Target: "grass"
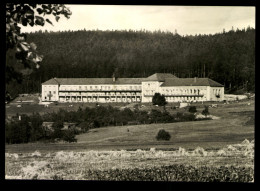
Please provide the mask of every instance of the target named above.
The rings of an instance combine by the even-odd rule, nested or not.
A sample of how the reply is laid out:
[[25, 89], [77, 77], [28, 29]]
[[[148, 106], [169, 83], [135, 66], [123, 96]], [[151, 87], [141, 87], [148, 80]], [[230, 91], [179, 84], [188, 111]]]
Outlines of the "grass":
[[[17, 113], [21, 114], [25, 114], [30, 115], [34, 112], [36, 113], [37, 112], [42, 115], [42, 114], [56, 112], [60, 110], [60, 109], [64, 109], [68, 111], [77, 111], [79, 107], [83, 108], [88, 107], [95, 107], [96, 105], [96, 103], [58, 103], [58, 105], [56, 105], [53, 103], [48, 106], [50, 107], [44, 107], [44, 105], [41, 105], [33, 103], [34, 104], [26, 103], [19, 103], [13, 102], [11, 103], [6, 105], [6, 115], [9, 116], [13, 116], [17, 114]], [[99, 105], [106, 106], [112, 105], [111, 106], [120, 108], [131, 104], [123, 103], [103, 103]], [[17, 105], [21, 105], [23, 107], [17, 107]], [[69, 107], [69, 105], [74, 105], [71, 107]]]
[[[244, 177], [240, 172], [246, 172], [248, 176], [253, 177], [254, 161], [254, 144], [252, 141], [254, 137], [254, 100], [247, 101], [235, 102], [228, 105], [221, 104], [216, 108], [209, 108], [210, 114], [221, 118], [220, 119], [200, 121], [184, 122], [173, 123], [107, 127], [92, 129], [87, 133], [76, 136], [78, 143], [50, 143], [46, 144], [42, 143], [14, 144], [5, 146], [5, 174], [7, 179], [53, 179], [76, 180], [97, 180], [96, 173], [101, 174], [103, 179], [113, 180], [114, 173], [120, 171], [119, 178], [122, 177], [122, 172], [134, 172], [132, 177], [137, 178], [136, 173], [143, 173], [157, 180], [154, 173], [163, 166], [176, 165], [191, 165], [193, 169], [215, 168], [214, 175], [226, 177], [228, 173], [219, 171], [223, 166], [228, 169], [238, 168], [240, 173], [234, 172], [240, 179]], [[170, 141], [157, 141], [155, 137], [160, 129], [164, 129], [170, 133], [171, 137]], [[197, 109], [199, 114], [204, 108], [201, 104]], [[30, 112], [31, 107], [21, 107]], [[163, 176], [169, 172], [164, 171], [159, 174]], [[144, 109], [150, 109], [154, 106], [148, 105]], [[169, 110], [173, 113], [181, 110]], [[60, 107], [53, 106], [52, 110]], [[190, 171], [185, 171], [186, 174], [190, 174]], [[43, 111], [41, 107], [38, 111]], [[252, 104], [247, 105], [248, 101]], [[146, 173], [151, 171], [153, 174]], [[139, 168], [134, 171], [133, 168]], [[246, 139], [251, 142], [244, 141]], [[196, 176], [201, 178], [204, 176]]]
[[[88, 133], [77, 135], [78, 143], [51, 143], [47, 144], [41, 143], [33, 143], [14, 145], [6, 145], [6, 151], [11, 152], [23, 151], [24, 152], [29, 152], [37, 150], [43, 151], [47, 151], [51, 150], [55, 151], [62, 150], [117, 150], [124, 149], [128, 150], [143, 149], [148, 149], [152, 147], [165, 150], [173, 150], [183, 146], [186, 149], [194, 149], [199, 146], [208, 150], [213, 149], [218, 149], [228, 144], [233, 144], [241, 142], [246, 139], [250, 140], [254, 139], [254, 124], [250, 121], [253, 116], [254, 118], [254, 100], [235, 102], [228, 105], [221, 104], [216, 108], [209, 108], [210, 114], [220, 117], [221, 119], [200, 121], [184, 122], [161, 124], [150, 124], [142, 125], [122, 126], [104, 127], [90, 130]], [[170, 141], [157, 141], [155, 137], [160, 129], [164, 129], [170, 133], [171, 137]], [[197, 108], [199, 114], [204, 108], [203, 106]], [[252, 104], [247, 105], [248, 101]], [[175, 109], [173, 112], [177, 112]]]
[[[80, 152], [76, 151], [62, 151], [54, 152], [53, 150], [44, 153], [37, 151], [28, 153], [20, 152], [12, 154], [13, 153], [6, 152], [5, 157], [6, 157], [5, 166], [7, 178], [30, 179], [36, 178], [41, 179], [54, 179], [53, 177], [69, 180], [69, 179], [76, 180], [88, 180], [90, 179], [97, 180], [97, 177], [89, 176], [89, 171], [96, 173], [96, 172], [108, 175], [105, 171], [122, 170], [130, 170], [130, 172], [135, 169], [137, 173], [149, 170], [148, 175], [155, 178], [153, 173], [149, 175], [150, 170], [154, 171], [157, 167], [173, 165], [191, 165], [193, 169], [202, 167], [213, 168], [217, 170], [223, 166], [228, 167], [234, 166], [240, 169], [247, 168], [254, 169], [254, 142], [244, 141], [242, 143], [226, 146], [219, 150], [211, 151], [206, 151], [202, 148], [197, 148], [188, 152], [186, 149], [180, 148], [174, 151], [163, 151], [155, 149], [154, 148], [146, 151], [138, 149], [137, 151], [128, 151], [124, 150], [116, 151], [92, 151], [94, 150]], [[223, 172], [218, 175], [224, 176]], [[166, 174], [163, 171], [161, 175]], [[252, 172], [250, 172], [250, 176], [252, 176]]]

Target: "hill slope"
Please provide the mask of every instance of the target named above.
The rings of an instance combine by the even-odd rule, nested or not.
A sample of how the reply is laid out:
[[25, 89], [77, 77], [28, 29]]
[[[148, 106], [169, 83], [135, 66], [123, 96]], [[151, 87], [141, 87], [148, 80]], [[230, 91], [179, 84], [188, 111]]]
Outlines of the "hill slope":
[[[74, 77], [111, 77], [114, 71], [118, 77], [146, 77], [157, 72], [166, 72], [174, 74], [179, 77], [208, 77], [232, 89], [244, 87], [249, 90], [254, 90], [255, 42], [255, 29], [249, 28], [241, 30], [232, 31], [210, 35], [182, 36], [173, 34], [169, 32], [127, 31], [92, 31], [40, 32], [28, 34], [28, 41], [37, 43], [37, 51], [45, 56], [39, 70], [35, 71], [19, 86], [14, 83], [7, 86], [8, 90], [12, 92], [39, 92], [41, 83], [53, 77], [61, 77], [65, 78]], [[14, 56], [11, 51], [7, 53], [7, 65], [14, 65], [15, 61]]]

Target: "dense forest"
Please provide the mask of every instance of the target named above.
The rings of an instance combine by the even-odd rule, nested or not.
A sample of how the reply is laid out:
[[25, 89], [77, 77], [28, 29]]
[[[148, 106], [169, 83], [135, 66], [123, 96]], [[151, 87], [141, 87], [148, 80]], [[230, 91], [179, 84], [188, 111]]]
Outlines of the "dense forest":
[[[182, 36], [168, 32], [156, 31], [152, 32], [144, 30], [138, 31], [99, 31], [101, 30], [89, 31], [85, 30], [56, 32], [41, 31], [27, 34], [27, 42], [34, 42], [37, 46], [37, 51], [44, 56], [40, 69], [35, 69], [30, 75], [24, 75], [21, 84], [14, 80], [6, 86], [6, 90], [10, 92], [13, 97], [19, 93], [36, 93], [41, 91], [41, 83], [53, 77], [71, 78], [110, 77], [115, 72], [118, 77], [146, 77], [155, 73], [171, 73], [179, 77], [208, 77], [224, 85], [226, 92], [234, 92], [238, 90], [247, 91], [254, 91], [255, 85], [255, 29], [249, 27], [245, 29], [232, 30], [211, 35]], [[12, 50], [9, 50], [6, 55], [6, 65], [14, 65], [20, 70], [19, 65]], [[25, 74], [26, 70], [22, 71]]]

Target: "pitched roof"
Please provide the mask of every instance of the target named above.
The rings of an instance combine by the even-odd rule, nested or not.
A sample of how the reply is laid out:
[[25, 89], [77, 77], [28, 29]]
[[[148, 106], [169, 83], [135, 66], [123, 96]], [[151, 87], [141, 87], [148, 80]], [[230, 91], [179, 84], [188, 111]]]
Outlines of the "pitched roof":
[[142, 81], [158, 81], [165, 82], [160, 86], [204, 86], [219, 87], [223, 87], [223, 85], [215, 81], [208, 78], [179, 78], [169, 73], [156, 73], [146, 78], [117, 78], [115, 82], [114, 82], [112, 78], [53, 78], [41, 84], [46, 85], [89, 85], [110, 84], [141, 84]]
[[52, 79], [49, 80], [41, 84], [46, 85], [55, 85], [59, 84], [57, 80], [57, 79], [52, 78]]
[[202, 86], [219, 87], [223, 87], [223, 85], [215, 81], [208, 78], [167, 78], [163, 84], [160, 86]]
[[146, 78], [145, 81], [165, 81], [166, 78], [178, 78], [172, 74], [168, 73], [156, 73]]
[[92, 84], [90, 85], [107, 84], [141, 84], [141, 82], [145, 79], [143, 78], [117, 78], [115, 82], [114, 82], [112, 78], [57, 78], [55, 79], [51, 79], [43, 83], [43, 85], [53, 85], [57, 84], [64, 85], [85, 85]]

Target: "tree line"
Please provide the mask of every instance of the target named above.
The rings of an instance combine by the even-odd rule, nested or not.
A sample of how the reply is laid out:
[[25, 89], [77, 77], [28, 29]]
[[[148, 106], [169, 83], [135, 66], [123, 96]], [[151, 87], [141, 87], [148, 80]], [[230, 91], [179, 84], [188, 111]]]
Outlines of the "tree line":
[[33, 33], [27, 33], [26, 36], [28, 43], [33, 42], [37, 44], [37, 51], [42, 54], [44, 58], [39, 69], [34, 68], [32, 73], [16, 64], [15, 54], [12, 50], [8, 50], [6, 54], [6, 65], [16, 66], [15, 70], [23, 71], [22, 76], [16, 75], [22, 81], [20, 85], [15, 79], [6, 85], [7, 89], [13, 97], [19, 93], [30, 93], [41, 92], [41, 83], [53, 77], [64, 78], [112, 77], [113, 73], [118, 77], [147, 77], [157, 72], [167, 73], [171, 73], [179, 77], [208, 77], [226, 86], [226, 91], [233, 92], [238, 90], [249, 91], [254, 91], [255, 85], [255, 29], [249, 27], [244, 29], [231, 30], [227, 32], [224, 31], [213, 35], [197, 35], [193, 36], [189, 35], [183, 36], [169, 32], [156, 31], [152, 32], [143, 30], [139, 31], [102, 31], [98, 30], [92, 31], [83, 30], [56, 32], [40, 31]]
[[[16, 143], [24, 143], [40, 141], [54, 141], [57, 139], [61, 139], [68, 142], [72, 142], [76, 141], [75, 136], [80, 133], [85, 133], [94, 128], [114, 126], [135, 125], [140, 124], [163, 123], [167, 123], [199, 120], [195, 115], [194, 108], [188, 112], [178, 112], [175, 114], [170, 114], [167, 110], [161, 111], [157, 109], [152, 109], [150, 112], [139, 110], [137, 106], [132, 110], [128, 108], [124, 108], [123, 110], [110, 106], [97, 106], [93, 108], [86, 107], [85, 109], [80, 108], [76, 111], [69, 111], [61, 109], [57, 112], [53, 112], [42, 115], [34, 113], [30, 116], [23, 114], [19, 121], [19, 115], [13, 116], [10, 122], [6, 122], [5, 131], [6, 142], [11, 144]], [[64, 130], [64, 122], [75, 123], [76, 127]], [[43, 126], [43, 122], [53, 122], [51, 130]], [[209, 115], [208, 111], [203, 115]]]

